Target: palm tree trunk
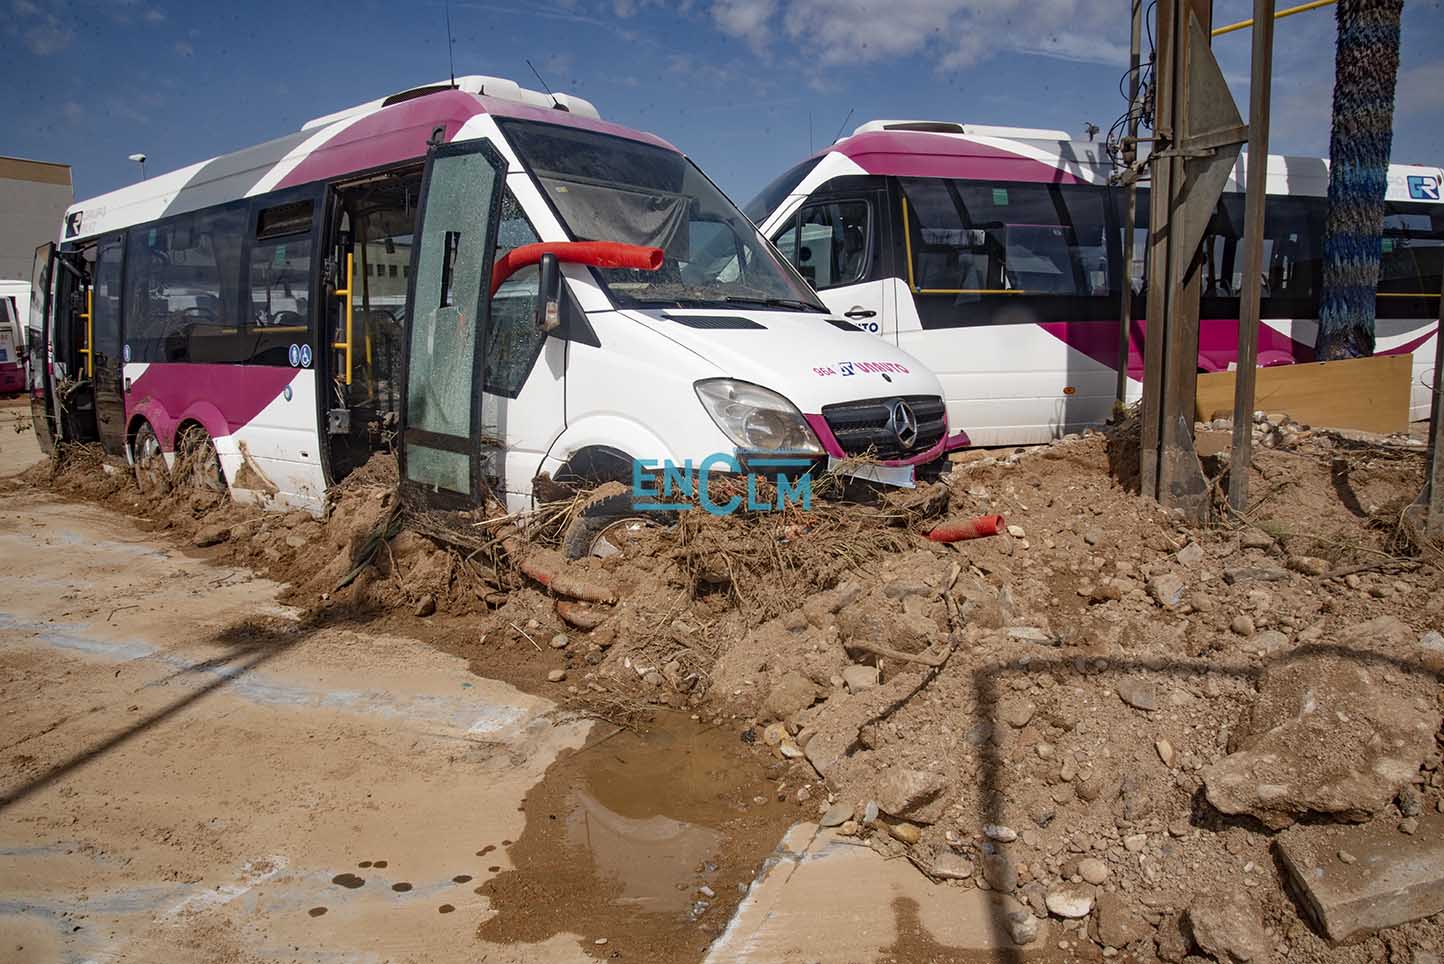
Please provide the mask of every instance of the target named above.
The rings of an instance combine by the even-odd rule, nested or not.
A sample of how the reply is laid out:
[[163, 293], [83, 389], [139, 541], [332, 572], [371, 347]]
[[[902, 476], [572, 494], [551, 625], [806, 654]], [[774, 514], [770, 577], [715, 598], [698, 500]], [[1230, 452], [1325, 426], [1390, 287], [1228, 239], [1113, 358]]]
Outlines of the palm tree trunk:
[[1315, 349], [1318, 360], [1368, 356], [1374, 351], [1375, 303], [1380, 261], [1383, 209], [1390, 155], [1403, 0], [1338, 0], [1337, 11], [1336, 78], [1333, 97], [1327, 220], [1324, 239], [1320, 323]]

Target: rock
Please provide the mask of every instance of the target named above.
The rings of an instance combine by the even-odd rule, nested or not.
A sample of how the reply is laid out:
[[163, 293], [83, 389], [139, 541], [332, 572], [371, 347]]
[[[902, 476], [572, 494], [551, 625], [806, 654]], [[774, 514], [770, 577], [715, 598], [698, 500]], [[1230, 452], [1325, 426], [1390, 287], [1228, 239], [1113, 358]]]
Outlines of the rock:
[[1237, 732], [1237, 750], [1201, 771], [1208, 802], [1225, 814], [1251, 814], [1275, 830], [1288, 826], [1304, 814], [1321, 813], [1361, 822], [1385, 807], [1412, 778], [1433, 748], [1433, 735], [1441, 724], [1439, 715], [1393, 693], [1365, 666], [1338, 658], [1321, 656], [1297, 660], [1265, 670], [1257, 701]]
[[1009, 627], [1006, 632], [1010, 639], [1044, 645], [1056, 645], [1058, 641], [1056, 637], [1043, 630], [1033, 627]]
[[1151, 932], [1149, 925], [1122, 897], [1114, 893], [1099, 893], [1095, 902], [1099, 940], [1106, 947], [1123, 948], [1147, 937]]
[[763, 738], [766, 745], [772, 747], [776, 747], [780, 745], [784, 739], [788, 739], [790, 735], [785, 724], [777, 721], [766, 726], [763, 731]]
[[915, 845], [921, 839], [921, 832], [919, 828], [911, 824], [906, 823], [888, 824], [888, 831], [892, 837], [909, 846]]
[[1020, 539], [1025, 538], [1026, 534], [1024, 528], [1021, 526], [1013, 524], [1009, 524], [1006, 528], [1009, 535]]
[[1133, 853], [1140, 853], [1145, 849], [1147, 842], [1147, 835], [1143, 833], [1124, 835], [1123, 840], [1126, 851]]
[[1006, 918], [1011, 938], [1016, 945], [1023, 946], [1033, 943], [1037, 940], [1039, 932], [1038, 919], [1026, 911], [1014, 911], [1007, 914]]
[[1269, 655], [1282, 649], [1288, 645], [1289, 639], [1287, 634], [1277, 630], [1266, 630], [1253, 637], [1249, 647], [1253, 651], [1262, 655]]
[[770, 689], [762, 709], [764, 718], [780, 720], [789, 720], [808, 707], [816, 700], [818, 694], [816, 686], [806, 677], [797, 672], [790, 672], [783, 675]]
[[856, 820], [845, 820], [837, 829], [838, 833], [843, 836], [856, 836], [861, 828]]
[[876, 799], [881, 810], [895, 817], [910, 816], [933, 801], [946, 788], [946, 782], [940, 774], [909, 768], [893, 767], [884, 771], [877, 784]]
[[1287, 580], [1288, 574], [1286, 570], [1275, 567], [1237, 567], [1225, 569], [1223, 575], [1225, 582], [1231, 585], [1259, 581], [1282, 581]]
[[1413, 786], [1405, 786], [1399, 792], [1396, 798], [1396, 803], [1403, 817], [1417, 817], [1423, 813], [1423, 797]]
[[1208, 613], [1214, 611], [1216, 604], [1212, 596], [1203, 592], [1195, 592], [1189, 596], [1188, 603], [1196, 612], [1203, 613]]
[[779, 743], [777, 749], [781, 756], [787, 759], [798, 759], [804, 756], [804, 751], [796, 742], [789, 737]]
[[1152, 711], [1156, 709], [1158, 704], [1158, 694], [1156, 685], [1151, 681], [1134, 677], [1126, 677], [1117, 684], [1117, 691], [1120, 698], [1127, 704], [1135, 708], [1146, 711]]
[[1107, 865], [1100, 859], [1089, 857], [1079, 861], [1078, 870], [1081, 877], [1089, 884], [1100, 885], [1108, 878], [1109, 872]]
[[1173, 964], [1184, 961], [1189, 954], [1192, 944], [1185, 930], [1184, 914], [1170, 914], [1162, 918], [1155, 936], [1157, 955], [1161, 960]]
[[850, 693], [856, 693], [879, 686], [880, 675], [876, 667], [857, 664], [852, 664], [843, 669], [842, 677], [847, 688]]
[[[1444, 815], [1423, 816], [1420, 834], [1404, 837], [1382, 822], [1354, 827], [1297, 826], [1281, 834], [1276, 845], [1288, 884], [1331, 941], [1344, 941], [1356, 935], [1395, 926], [1444, 912]], [[1354, 861], [1343, 861], [1344, 853], [1361, 855]]]
[[854, 808], [850, 805], [840, 802], [832, 805], [820, 818], [819, 827], [828, 828], [838, 827], [852, 818]]
[[1321, 576], [1328, 571], [1328, 562], [1322, 558], [1307, 556], [1290, 556], [1286, 563], [1288, 569], [1310, 576]]
[[1156, 601], [1159, 606], [1166, 608], [1174, 608], [1181, 603], [1185, 587], [1183, 580], [1177, 575], [1170, 573], [1152, 576], [1147, 583], [1148, 594]]
[[1175, 751], [1169, 740], [1164, 739], [1160, 739], [1155, 742], [1155, 748], [1158, 756], [1165, 766], [1171, 769], [1174, 765], [1176, 757]]
[[1096, 546], [1103, 540], [1104, 536], [1103, 530], [1095, 527], [1086, 529], [1083, 533], [1082, 537], [1085, 543], [1090, 546]]
[[931, 870], [934, 876], [946, 879], [966, 879], [971, 877], [974, 872], [974, 864], [970, 861], [957, 854], [944, 852], [934, 859]]
[[198, 530], [193, 539], [193, 545], [197, 547], [209, 547], [227, 541], [231, 535], [231, 525], [218, 523], [206, 526]]
[[1191, 567], [1201, 564], [1207, 556], [1201, 545], [1192, 541], [1177, 553], [1176, 558], [1180, 564]]
[[566, 672], [562, 669], [554, 669], [548, 672], [547, 677], [548, 681], [554, 683], [563, 682], [566, 678]]
[[1419, 828], [1419, 821], [1418, 817], [1411, 816], [1405, 818], [1399, 823], [1398, 828], [1399, 832], [1408, 835], [1412, 835], [1416, 834]]
[[992, 890], [1007, 894], [1012, 892], [1018, 885], [1018, 877], [1016, 869], [1006, 855], [999, 853], [985, 856], [983, 860], [983, 875], [984, 879]]
[[284, 541], [287, 546], [292, 549], [300, 549], [309, 544], [309, 540], [306, 536], [299, 533], [294, 533], [287, 536]]
[[569, 643], [569, 637], [564, 633], [558, 633], [552, 637], [550, 644], [553, 649], [565, 649]]
[[998, 718], [1002, 721], [1015, 728], [1020, 729], [1026, 726], [1036, 711], [1036, 706], [1032, 702], [1024, 700], [1011, 700], [1002, 704], [998, 710]]
[[1246, 549], [1269, 549], [1274, 545], [1275, 541], [1273, 537], [1257, 529], [1251, 529], [1244, 532], [1240, 540], [1240, 545]]
[[984, 836], [992, 840], [1002, 842], [1011, 842], [1017, 840], [1018, 836], [1017, 832], [1013, 829], [1005, 825], [985, 824], [983, 828]]
[[1094, 897], [1091, 891], [1076, 886], [1061, 886], [1049, 890], [1045, 899], [1046, 905], [1050, 913], [1061, 918], [1080, 919], [1088, 916], [1093, 907]]
[[1196, 898], [1187, 911], [1188, 922], [1195, 944], [1208, 955], [1221, 964], [1258, 964], [1270, 960], [1272, 943], [1262, 924], [1257, 910], [1239, 893], [1213, 895]]
[[432, 615], [436, 612], [437, 606], [436, 596], [429, 593], [422, 596], [415, 606], [414, 613], [416, 617], [427, 617]]
[[1255, 631], [1255, 624], [1253, 619], [1249, 616], [1245, 614], [1239, 614], [1230, 622], [1230, 630], [1237, 635], [1246, 638], [1252, 636]]

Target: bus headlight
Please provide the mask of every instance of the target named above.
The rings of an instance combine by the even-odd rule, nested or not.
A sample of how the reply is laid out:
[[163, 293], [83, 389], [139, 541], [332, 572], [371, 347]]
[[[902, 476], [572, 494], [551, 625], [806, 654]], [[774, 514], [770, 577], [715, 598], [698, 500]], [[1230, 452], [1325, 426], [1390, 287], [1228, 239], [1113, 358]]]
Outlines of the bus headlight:
[[740, 449], [756, 451], [788, 452], [820, 456], [825, 453], [814, 433], [796, 407], [780, 394], [753, 384], [731, 379], [720, 378], [697, 381], [694, 385], [698, 398], [719, 429]]

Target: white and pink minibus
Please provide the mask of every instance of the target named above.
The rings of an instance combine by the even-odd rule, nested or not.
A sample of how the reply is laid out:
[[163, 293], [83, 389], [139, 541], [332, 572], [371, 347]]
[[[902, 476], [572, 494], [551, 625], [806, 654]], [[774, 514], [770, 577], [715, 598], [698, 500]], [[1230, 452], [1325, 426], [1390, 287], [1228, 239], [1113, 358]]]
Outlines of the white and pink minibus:
[[43, 247], [36, 260], [33, 409], [39, 437], [91, 440], [136, 462], [144, 482], [190, 446], [202, 457], [184, 460], [237, 497], [321, 512], [326, 488], [395, 442], [405, 484], [460, 506], [496, 492], [514, 512], [531, 505], [534, 478], [630, 481], [637, 460], [659, 463], [790, 453], [823, 461], [871, 454], [900, 482], [942, 452], [947, 427], [938, 379], [911, 358], [828, 311], [798, 274], [688, 158], [661, 138], [607, 122], [582, 98], [534, 92], [497, 78], [472, 76], [420, 87], [313, 120], [294, 133], [78, 203], [67, 211], [59, 244]]
[[[1064, 132], [925, 121], [872, 121], [781, 175], [745, 210], [834, 310], [927, 364], [944, 383], [951, 447], [1042, 442], [1107, 418], [1115, 397], [1121, 298], [1133, 299], [1128, 371], [1131, 399], [1141, 393], [1148, 193], [1141, 189], [1134, 238], [1122, 238], [1124, 192], [1108, 186], [1112, 165], [1100, 143], [1070, 141]], [[1444, 246], [1440, 168], [1396, 165], [1390, 168], [1378, 301], [1377, 352], [1414, 354], [1413, 419], [1428, 417]], [[1322, 159], [1269, 157], [1259, 361], [1264, 366], [1314, 360], [1328, 170]], [[1236, 361], [1238, 295], [1241, 287], [1242, 157], [1206, 235], [1199, 370], [1225, 370]], [[1131, 291], [1123, 292], [1123, 258], [1131, 258]]]

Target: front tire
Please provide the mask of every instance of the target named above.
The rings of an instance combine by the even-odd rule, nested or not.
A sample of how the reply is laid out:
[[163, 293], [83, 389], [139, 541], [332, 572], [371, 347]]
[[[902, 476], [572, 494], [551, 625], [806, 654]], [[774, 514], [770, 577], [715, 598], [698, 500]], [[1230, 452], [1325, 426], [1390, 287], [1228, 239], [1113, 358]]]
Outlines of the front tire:
[[678, 515], [671, 511], [656, 511], [636, 508], [634, 494], [616, 483], [605, 486], [584, 503], [569, 525], [562, 539], [562, 547], [565, 557], [570, 560], [592, 557], [606, 558], [623, 553], [627, 543], [641, 529], [675, 524]]

